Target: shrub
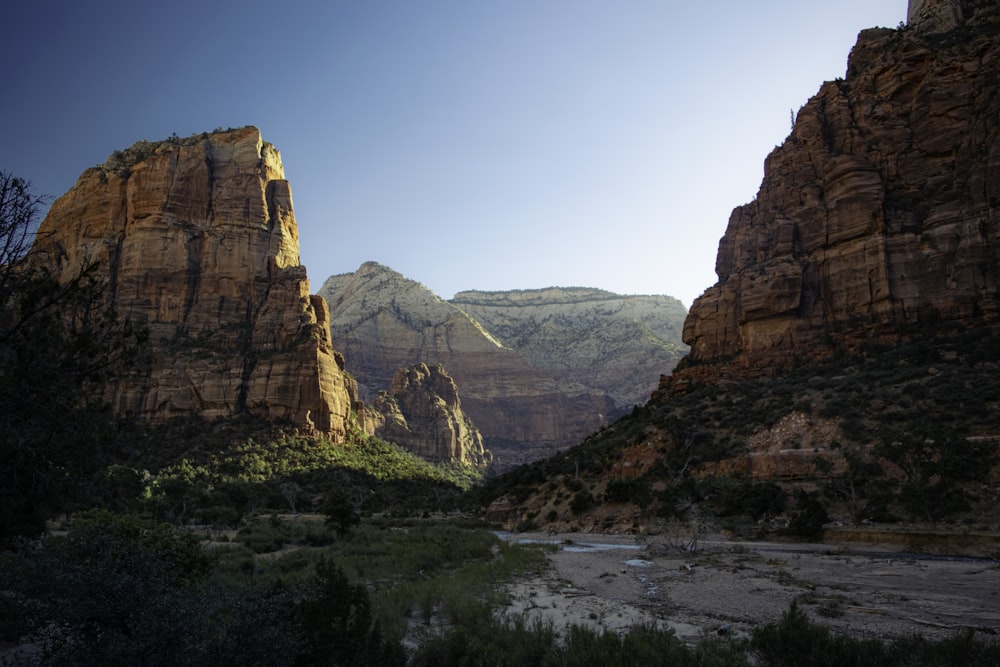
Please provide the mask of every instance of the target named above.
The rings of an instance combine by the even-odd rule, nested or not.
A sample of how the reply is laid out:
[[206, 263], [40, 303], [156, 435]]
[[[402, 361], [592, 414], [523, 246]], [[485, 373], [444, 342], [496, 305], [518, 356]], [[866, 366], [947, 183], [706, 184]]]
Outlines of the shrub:
[[570, 503], [570, 509], [575, 514], [579, 514], [585, 512], [595, 504], [595, 500], [592, 494], [586, 490], [580, 490], [575, 493]]
[[820, 500], [816, 493], [807, 493], [799, 488], [796, 498], [796, 511], [792, 514], [787, 531], [791, 535], [809, 538], [817, 538], [822, 535], [825, 524], [830, 520], [825, 506]]
[[384, 639], [380, 625], [373, 617], [370, 599], [364, 584], [351, 584], [346, 574], [336, 563], [324, 558], [316, 564], [315, 578], [306, 597], [295, 608], [295, 617], [309, 645], [307, 664], [358, 665], [405, 665], [405, 655], [401, 645]]

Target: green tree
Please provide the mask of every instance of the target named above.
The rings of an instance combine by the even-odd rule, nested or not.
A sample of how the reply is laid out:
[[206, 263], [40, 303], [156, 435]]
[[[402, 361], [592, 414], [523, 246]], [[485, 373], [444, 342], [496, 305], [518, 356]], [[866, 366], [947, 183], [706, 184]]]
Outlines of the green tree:
[[996, 461], [996, 448], [994, 443], [970, 440], [960, 431], [946, 424], [927, 421], [908, 425], [906, 429], [883, 429], [879, 434], [879, 442], [874, 452], [893, 464], [902, 474], [897, 497], [901, 506], [912, 514], [933, 522], [970, 508], [969, 502], [973, 497], [970, 484], [987, 481], [992, 467]]
[[32, 194], [29, 182], [0, 171], [0, 541], [15, 535], [40, 534], [46, 518], [92, 496], [97, 473], [112, 460], [113, 446], [119, 442], [118, 423], [102, 401], [103, 385], [113, 376], [135, 366], [145, 336], [128, 323], [121, 323], [108, 307], [96, 264], [88, 264], [69, 280], [59, 281], [28, 252], [35, 237], [39, 210], [45, 199]]
[[311, 583], [308, 595], [298, 603], [295, 615], [309, 645], [309, 654], [304, 664], [345, 666], [381, 665], [388, 666], [405, 664], [405, 655], [400, 644], [384, 638], [380, 625], [373, 617], [369, 595], [363, 584], [352, 584], [342, 569], [332, 560], [324, 558], [317, 563], [315, 577]]
[[67, 665], [207, 665], [292, 665], [301, 655], [306, 645], [293, 617], [297, 592], [248, 582], [234, 588], [213, 579], [215, 560], [193, 534], [178, 532], [170, 525], [101, 512], [77, 517], [66, 535], [49, 535], [0, 559], [0, 642], [28, 641], [42, 652], [33, 662]]
[[822, 536], [825, 524], [830, 520], [825, 506], [815, 492], [809, 493], [799, 488], [796, 497], [796, 508], [791, 517], [787, 531], [789, 534], [809, 538], [818, 538]]
[[355, 507], [345, 494], [338, 490], [331, 489], [327, 494], [320, 508], [320, 512], [326, 516], [325, 524], [334, 528], [340, 537], [348, 537], [360, 521], [360, 515], [355, 511]]

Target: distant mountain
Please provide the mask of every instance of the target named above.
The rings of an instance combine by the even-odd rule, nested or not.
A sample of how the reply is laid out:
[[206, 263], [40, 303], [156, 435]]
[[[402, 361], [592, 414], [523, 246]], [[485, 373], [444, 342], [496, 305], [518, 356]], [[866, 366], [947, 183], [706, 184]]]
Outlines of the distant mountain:
[[499, 292], [466, 291], [456, 294], [451, 303], [470, 315], [500, 340], [518, 351], [534, 366], [554, 376], [601, 389], [611, 396], [617, 408], [625, 410], [648, 400], [653, 379], [671, 367], [688, 351], [680, 339], [686, 309], [677, 299], [665, 296], [624, 296], [597, 289], [571, 287]]
[[687, 350], [679, 340], [685, 309], [678, 300], [664, 296], [622, 296], [595, 289], [567, 288], [504, 292], [464, 292], [448, 303], [421, 285], [384, 266], [369, 261], [353, 273], [330, 277], [319, 291], [330, 306], [330, 329], [335, 348], [346, 356], [347, 369], [359, 383], [359, 391], [366, 400], [389, 388], [397, 369], [421, 363], [442, 365], [456, 382], [464, 410], [479, 429], [498, 469], [541, 457], [574, 444], [648, 398], [661, 373], [671, 370]]

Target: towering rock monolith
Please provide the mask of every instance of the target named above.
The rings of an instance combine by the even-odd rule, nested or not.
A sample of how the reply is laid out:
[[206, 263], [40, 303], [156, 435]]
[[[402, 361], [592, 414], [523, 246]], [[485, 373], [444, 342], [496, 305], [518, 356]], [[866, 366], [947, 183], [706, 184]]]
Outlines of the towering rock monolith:
[[463, 412], [458, 390], [454, 381], [441, 365], [422, 363], [396, 371], [389, 390], [380, 392], [369, 405], [367, 413], [376, 435], [399, 445], [431, 461], [487, 467], [492, 459], [491, 453], [484, 449], [482, 436], [469, 417]]
[[107, 389], [107, 397], [116, 411], [159, 422], [175, 416], [196, 415], [210, 419], [248, 412], [342, 440], [359, 407], [354, 383], [343, 371], [343, 359], [334, 352], [329, 336], [327, 303], [310, 293], [305, 267], [300, 265], [297, 226], [279, 152], [253, 126], [157, 142], [142, 141], [112, 155], [105, 164], [86, 170], [71, 189], [54, 203], [40, 229], [31, 260], [46, 266], [61, 280], [70, 280], [87, 264], [96, 261], [100, 277], [106, 282], [107, 306], [123, 317], [147, 327], [152, 361], [141, 383], [129, 378]]

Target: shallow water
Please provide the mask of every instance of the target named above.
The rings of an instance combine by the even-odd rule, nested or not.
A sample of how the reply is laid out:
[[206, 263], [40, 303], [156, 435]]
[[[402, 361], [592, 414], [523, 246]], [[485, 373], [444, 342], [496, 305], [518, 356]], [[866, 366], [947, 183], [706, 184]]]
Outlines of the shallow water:
[[507, 531], [494, 531], [501, 540], [517, 544], [544, 544], [556, 546], [561, 550], [572, 553], [579, 553], [616, 550], [640, 550], [644, 546], [632, 544], [618, 544], [588, 541], [584, 542], [522, 537]]

